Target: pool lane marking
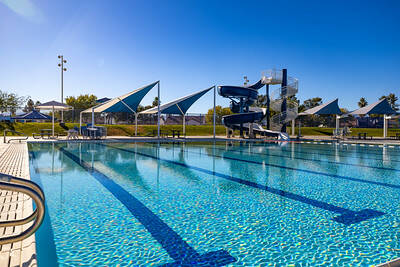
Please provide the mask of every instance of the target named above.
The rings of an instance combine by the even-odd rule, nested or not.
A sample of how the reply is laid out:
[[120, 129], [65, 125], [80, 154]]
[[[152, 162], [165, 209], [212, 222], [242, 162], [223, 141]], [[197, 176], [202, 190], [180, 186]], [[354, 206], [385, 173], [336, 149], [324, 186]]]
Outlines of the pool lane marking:
[[59, 147], [59, 150], [89, 173], [120, 201], [130, 212], [147, 230], [161, 245], [167, 252], [171, 258], [172, 258], [176, 261], [170, 265], [188, 265], [203, 264], [215, 266], [221, 266], [235, 262], [237, 260], [226, 251], [220, 250], [201, 255], [193, 248], [182, 239], [182, 237], [171, 228], [160, 218], [136, 198], [109, 177], [90, 165], [89, 163], [81, 159], [77, 156], [61, 147]]
[[139, 155], [161, 161], [191, 169], [231, 181], [266, 191], [270, 193], [303, 203], [332, 212], [341, 214], [331, 219], [337, 222], [348, 226], [349, 225], [361, 222], [366, 220], [384, 215], [383, 212], [371, 209], [364, 209], [359, 211], [355, 211], [345, 208], [340, 207], [321, 201], [305, 197], [297, 194], [263, 185], [243, 179], [217, 172], [175, 161], [161, 158], [156, 156], [150, 155], [144, 153], [121, 148], [109, 145], [110, 144], [102, 144], [98, 143], [98, 145], [105, 146], [125, 152]]
[[[388, 187], [396, 189], [400, 189], [400, 185], [398, 185], [387, 183], [372, 181], [367, 180], [358, 178], [351, 177], [338, 175], [315, 171], [290, 167], [280, 165], [272, 164], [265, 162], [260, 162], [256, 161], [237, 158], [235, 158], [227, 156], [217, 155], [214, 154], [211, 156], [219, 158], [237, 161], [254, 164], [267, 166], [295, 171], [325, 176], [335, 178], [352, 181], [357, 182], [366, 183], [381, 186]], [[205, 153], [201, 153], [193, 151], [186, 151], [184, 152], [201, 155]], [[231, 151], [233, 150], [229, 150], [227, 151]]]
[[[214, 148], [221, 151], [228, 151], [238, 153], [238, 152], [242, 153], [243, 152], [251, 155], [252, 154], [262, 155], [276, 157], [294, 159], [302, 160], [306, 161], [310, 161], [328, 163], [341, 165], [345, 165], [359, 167], [377, 169], [382, 170], [386, 170], [400, 172], [400, 169], [385, 167], [371, 166], [353, 163], [349, 163], [333, 161], [329, 161], [317, 159], [310, 159], [298, 157], [294, 157], [287, 155], [280, 155], [257, 152], [250, 151], [252, 152], [250, 152], [245, 150], [239, 149], [241, 150], [232, 150], [221, 148]], [[234, 146], [234, 148], [238, 147], [241, 148], [240, 146]], [[246, 149], [246, 146], [242, 148]], [[294, 151], [295, 153], [298, 151]]]
[[[339, 155], [339, 157], [351, 158], [360, 159], [376, 160], [381, 161], [385, 161], [400, 162], [400, 160], [396, 160], [392, 159], [386, 160], [378, 158], [362, 157], [358, 157], [347, 155]], [[294, 152], [297, 153], [305, 154], [318, 155], [324, 155], [334, 157], [336, 157], [337, 156], [333, 154], [323, 153], [317, 153], [313, 152], [301, 151], [295, 150]], [[259, 145], [255, 145], [252, 147], [262, 147], [267, 148], [271, 146]], [[282, 149], [281, 147], [281, 151], [290, 152], [292, 152], [291, 150]], [[239, 146], [233, 146], [236, 147], [241, 147]], [[347, 152], [345, 151], [339, 151], [342, 152]], [[351, 152], [355, 152], [357, 151], [353, 151]], [[345, 143], [344, 145], [346, 145]]]
[[[379, 151], [374, 149], [373, 151], [367, 147], [365, 146], [360, 149], [342, 150], [338, 151], [343, 153], [346, 152], [362, 152], [367, 154], [374, 155], [382, 156], [382, 152], [377, 152]], [[330, 149], [325, 149], [317, 148], [315, 147], [320, 147], [320, 145], [317, 145], [309, 144], [310, 146], [305, 145], [303, 149], [311, 150], [314, 148], [315, 148], [320, 151], [333, 151]], [[391, 150], [386, 152], [391, 154], [390, 156], [396, 157], [397, 159], [397, 161], [399, 161], [398, 157], [400, 156], [396, 151]], [[262, 145], [255, 144], [254, 147], [268, 147], [270, 144], [264, 145], [266, 144], [260, 144]], [[351, 144], [351, 146], [358, 146], [355, 144]], [[339, 144], [339, 146], [342, 145], [348, 145], [346, 144]]]

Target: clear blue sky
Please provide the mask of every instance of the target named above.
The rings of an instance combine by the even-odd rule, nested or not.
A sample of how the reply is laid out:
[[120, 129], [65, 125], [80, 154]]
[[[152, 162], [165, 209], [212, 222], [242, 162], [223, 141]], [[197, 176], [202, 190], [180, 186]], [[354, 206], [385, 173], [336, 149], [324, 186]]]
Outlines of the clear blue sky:
[[[325, 101], [339, 97], [339, 106], [354, 110], [361, 95], [371, 103], [375, 101], [382, 95], [393, 92], [400, 96], [400, 1], [184, 1], [131, 1], [71, 0], [65, 1], [35, 0], [0, 0], [0, 89], [30, 96], [35, 100], [46, 101], [60, 98], [60, 72], [57, 66], [57, 54], [63, 54], [67, 59], [64, 88], [64, 96], [92, 93], [100, 97], [114, 97], [157, 80], [161, 80], [161, 99], [162, 103], [216, 84], [241, 85], [246, 74], [252, 82], [258, 80], [263, 69], [287, 67], [289, 75], [299, 78], [299, 96], [301, 100], [319, 96]], [[212, 106], [212, 94], [209, 93], [191, 108], [188, 112], [204, 112]], [[157, 94], [155, 89], [145, 100], [146, 105]], [[228, 101], [218, 96], [217, 104], [227, 105]]]

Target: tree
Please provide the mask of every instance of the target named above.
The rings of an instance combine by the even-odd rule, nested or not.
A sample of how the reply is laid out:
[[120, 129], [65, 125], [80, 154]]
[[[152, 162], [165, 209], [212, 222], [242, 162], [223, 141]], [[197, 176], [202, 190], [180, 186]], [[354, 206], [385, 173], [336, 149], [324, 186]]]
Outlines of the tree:
[[86, 94], [82, 95], [77, 96], [79, 97], [70, 96], [66, 98], [66, 104], [71, 106], [76, 110], [82, 110], [87, 109], [96, 105], [97, 105], [97, 101], [96, 103], [97, 98], [95, 95], [91, 94], [92, 95]]
[[303, 102], [303, 103], [305, 110], [309, 110], [307, 109], [313, 108], [322, 104], [322, 98], [318, 97], [313, 97], [315, 98], [308, 99]]
[[24, 108], [23, 109], [24, 112], [29, 112], [33, 110], [35, 105], [35, 104], [33, 100], [29, 98]]
[[[222, 108], [222, 106], [218, 105], [215, 107], [216, 113], [216, 124], [221, 124], [222, 122], [222, 117], [228, 115], [232, 114], [232, 112], [229, 107]], [[212, 108], [210, 109], [209, 109], [206, 115], [206, 122], [211, 124], [213, 123], [213, 119], [214, 109]]]
[[386, 99], [389, 103], [393, 110], [398, 111], [399, 109], [399, 104], [396, 103], [398, 99], [398, 97], [393, 93], [391, 93], [387, 96], [383, 96], [379, 98], [379, 100]]
[[152, 103], [152, 107], [158, 106], [158, 97], [155, 97]]
[[0, 90], [0, 112], [10, 112], [11, 115], [15, 115], [16, 110], [19, 108], [25, 103], [26, 99], [25, 97], [19, 96], [17, 94], [13, 93], [8, 93]]
[[368, 104], [367, 100], [363, 97], [361, 97], [358, 103], [358, 106], [361, 108], [367, 106]]

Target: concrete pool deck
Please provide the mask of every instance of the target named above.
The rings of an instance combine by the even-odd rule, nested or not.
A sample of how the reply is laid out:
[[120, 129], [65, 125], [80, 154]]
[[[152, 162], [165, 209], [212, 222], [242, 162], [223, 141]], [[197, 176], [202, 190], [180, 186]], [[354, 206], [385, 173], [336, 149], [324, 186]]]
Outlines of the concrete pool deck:
[[[96, 142], [100, 141], [107, 142], [155, 142], [160, 141], [165, 142], [169, 142], [173, 141], [178, 142], [191, 142], [200, 141], [205, 142], [214, 141], [214, 138], [211, 136], [189, 136], [185, 138], [168, 138], [144, 137], [140, 136], [136, 137], [122, 136], [109, 136], [104, 139], [97, 140], [85, 139], [80, 138], [75, 140], [71, 139], [67, 141], [66, 137], [62, 137], [55, 139], [35, 139], [31, 137], [24, 141], [33, 142]], [[385, 139], [377, 137], [373, 139], [362, 140], [356, 139], [348, 139], [340, 140], [334, 139], [329, 136], [304, 136], [300, 139], [296, 139], [295, 137], [291, 136], [291, 141], [300, 142], [327, 142], [331, 143], [336, 142], [343, 144], [377, 145], [400, 145], [400, 140], [389, 139]], [[227, 141], [262, 142], [264, 141], [269, 142], [277, 141], [272, 139], [265, 139], [259, 138], [255, 139], [241, 138], [238, 137], [228, 138], [224, 136], [216, 136], [215, 141]], [[13, 137], [7, 137], [7, 140], [13, 139]]]
[[[0, 144], [0, 173], [8, 174], [14, 176], [30, 180], [28, 148], [26, 142], [22, 143]], [[0, 266], [37, 266], [35, 235], [33, 235], [23, 241], [2, 245], [0, 251]], [[0, 190], [0, 220], [2, 221], [26, 218], [31, 214], [33, 210], [32, 202], [31, 198], [21, 193], [12, 192], [10, 191]], [[0, 228], [0, 236], [6, 236], [17, 235], [23, 230], [27, 229], [32, 223], [27, 225], [12, 227]]]

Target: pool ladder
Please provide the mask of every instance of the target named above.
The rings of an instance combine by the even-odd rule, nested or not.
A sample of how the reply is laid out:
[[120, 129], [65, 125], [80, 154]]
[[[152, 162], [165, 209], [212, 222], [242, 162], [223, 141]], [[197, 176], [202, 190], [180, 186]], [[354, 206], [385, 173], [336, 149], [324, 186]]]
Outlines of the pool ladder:
[[41, 188], [35, 183], [31, 181], [0, 173], [0, 190], [4, 190], [21, 193], [30, 196], [35, 203], [35, 209], [32, 214], [25, 218], [7, 221], [0, 221], [0, 227], [11, 227], [23, 225], [27, 224], [33, 221], [32, 225], [24, 231], [19, 234], [5, 237], [0, 237], [0, 245], [21, 241], [27, 238], [36, 232], [40, 226], [44, 218], [45, 210], [45, 197], [43, 192]]

